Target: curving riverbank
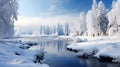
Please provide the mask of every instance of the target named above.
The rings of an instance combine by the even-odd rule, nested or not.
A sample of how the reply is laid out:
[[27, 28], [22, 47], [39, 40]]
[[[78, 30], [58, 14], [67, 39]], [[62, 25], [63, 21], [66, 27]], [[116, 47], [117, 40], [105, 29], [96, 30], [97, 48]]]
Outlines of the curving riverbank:
[[72, 43], [72, 44], [67, 46], [67, 49], [71, 51], [77, 52], [77, 55], [80, 56], [85, 57], [89, 57], [90, 56], [95, 57], [102, 61], [117, 62], [119, 62], [120, 64], [120, 38], [116, 37], [105, 37], [91, 38], [86, 38], [79, 37], [82, 41], [82, 39], [86, 39], [86, 41], [77, 43]]

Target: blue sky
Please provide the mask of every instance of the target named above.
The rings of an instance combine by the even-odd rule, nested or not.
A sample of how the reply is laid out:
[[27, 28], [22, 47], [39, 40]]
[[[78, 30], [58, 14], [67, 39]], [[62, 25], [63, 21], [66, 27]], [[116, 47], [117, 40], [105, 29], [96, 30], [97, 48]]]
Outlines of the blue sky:
[[[19, 0], [19, 14], [25, 16], [44, 17], [54, 16], [58, 15], [69, 14], [79, 14], [80, 11], [82, 11], [86, 12], [90, 9], [92, 4], [92, 0]], [[102, 0], [103, 1], [103, 2], [108, 9], [111, 7], [111, 4], [113, 0]], [[100, 1], [102, 1], [100, 0], [96, 0], [98, 1], [96, 2]]]
[[[18, 21], [16, 21], [15, 25], [15, 29], [16, 27], [18, 28], [20, 26], [33, 26], [30, 28], [35, 27], [39, 26], [38, 27], [41, 25], [46, 25], [57, 24], [58, 22], [63, 23], [69, 22], [72, 23], [76, 22], [76, 20], [78, 20], [79, 13], [82, 11], [86, 12], [85, 13], [90, 9], [91, 9], [92, 4], [92, 0], [19, 0], [19, 7], [18, 11], [19, 13], [18, 17]], [[103, 2], [107, 8], [108, 9], [112, 8], [111, 7], [112, 1], [114, 0], [102, 0]], [[97, 2], [101, 1], [101, 0], [97, 0]]]

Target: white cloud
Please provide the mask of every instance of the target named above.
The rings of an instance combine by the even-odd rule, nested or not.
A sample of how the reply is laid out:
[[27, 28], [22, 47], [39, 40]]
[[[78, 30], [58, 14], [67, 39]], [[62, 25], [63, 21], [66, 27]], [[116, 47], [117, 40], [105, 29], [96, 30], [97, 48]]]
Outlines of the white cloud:
[[14, 27], [21, 26], [34, 26], [47, 25], [54, 25], [58, 23], [58, 22], [62, 23], [69, 22], [75, 22], [77, 18], [75, 15], [58, 15], [60, 16], [49, 17], [45, 18], [41, 17], [28, 17], [22, 16], [18, 16], [18, 21], [16, 21], [14, 25], [16, 26]]

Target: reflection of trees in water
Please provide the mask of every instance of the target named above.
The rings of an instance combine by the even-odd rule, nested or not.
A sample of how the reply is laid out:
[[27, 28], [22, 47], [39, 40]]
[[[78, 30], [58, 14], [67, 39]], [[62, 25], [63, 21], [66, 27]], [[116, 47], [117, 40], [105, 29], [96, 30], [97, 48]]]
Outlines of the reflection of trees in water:
[[64, 41], [58, 40], [57, 45], [58, 52], [67, 51], [65, 50], [66, 44], [66, 42]]
[[58, 52], [62, 51], [63, 46], [63, 42], [61, 41], [56, 42], [59, 44], [57, 46]]
[[65, 42], [61, 40], [57, 40], [55, 41], [41, 41], [39, 42], [40, 48], [51, 48], [56, 51], [58, 52], [65, 51], [66, 42]]
[[79, 61], [81, 65], [84, 64], [88, 66], [86, 67], [120, 67], [120, 64], [118, 63], [113, 63], [105, 62], [101, 62], [98, 60], [94, 58], [85, 59], [83, 58], [79, 58]]

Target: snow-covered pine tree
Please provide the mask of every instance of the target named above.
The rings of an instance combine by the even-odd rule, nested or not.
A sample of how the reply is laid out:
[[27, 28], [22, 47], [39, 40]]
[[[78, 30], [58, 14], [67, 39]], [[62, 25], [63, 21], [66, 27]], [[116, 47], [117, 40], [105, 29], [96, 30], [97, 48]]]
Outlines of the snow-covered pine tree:
[[113, 1], [112, 8], [109, 12], [107, 16], [108, 16], [109, 23], [108, 27], [109, 35], [113, 35], [119, 32], [120, 32], [120, 0], [115, 0], [117, 1]]
[[102, 2], [101, 0], [97, 5], [96, 0], [93, 0], [93, 2], [91, 10], [88, 11], [86, 18], [87, 20], [86, 19], [87, 25], [87, 32], [89, 36], [100, 36], [101, 34], [105, 34], [105, 33], [107, 29], [108, 21], [106, 17], [107, 11], [103, 3]]
[[96, 18], [94, 16], [92, 11], [90, 10], [89, 10], [86, 16], [87, 28], [87, 35], [90, 36], [95, 36], [96, 33], [97, 35], [97, 27], [96, 29], [95, 25], [96, 27], [95, 22], [96, 24], [95, 20]]
[[14, 21], [17, 20], [17, 16], [18, 12], [17, 14], [18, 6], [17, 0], [0, 0], [0, 37], [11, 37], [14, 33]]
[[84, 12], [80, 12], [79, 19], [77, 22], [78, 22], [78, 27], [79, 35], [81, 36], [85, 33], [86, 29], [86, 23], [85, 19], [86, 19]]
[[64, 35], [63, 28], [62, 24], [58, 23], [57, 28], [58, 35]]
[[87, 30], [88, 36], [94, 36], [98, 34], [99, 32], [99, 27], [96, 20], [97, 18], [97, 5], [96, 0], [93, 0], [92, 9], [88, 11], [86, 18], [87, 26]]
[[104, 34], [106, 33], [108, 24], [108, 20], [106, 16], [107, 12], [106, 8], [105, 7], [105, 6], [101, 0], [98, 4], [97, 13], [97, 17], [96, 15], [97, 19], [96, 18], [99, 28], [99, 35]]
[[69, 23], [65, 23], [63, 27], [63, 31], [65, 36], [69, 35], [70, 32], [69, 27]]

